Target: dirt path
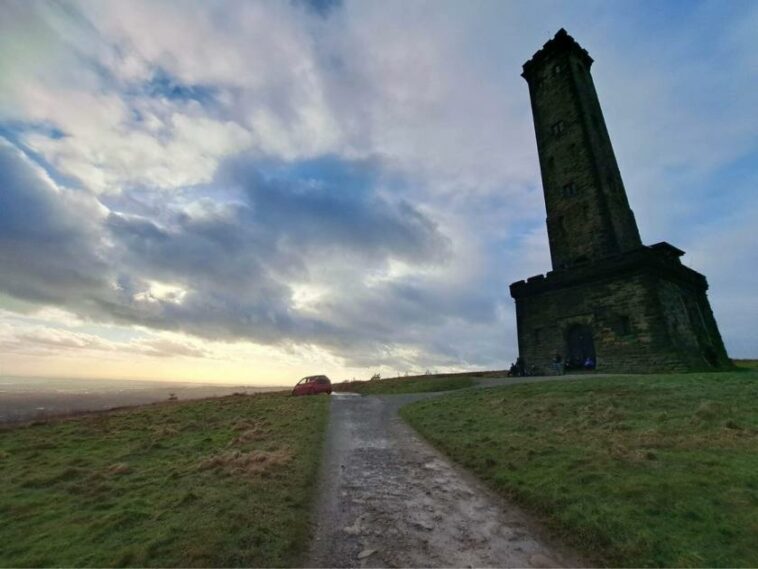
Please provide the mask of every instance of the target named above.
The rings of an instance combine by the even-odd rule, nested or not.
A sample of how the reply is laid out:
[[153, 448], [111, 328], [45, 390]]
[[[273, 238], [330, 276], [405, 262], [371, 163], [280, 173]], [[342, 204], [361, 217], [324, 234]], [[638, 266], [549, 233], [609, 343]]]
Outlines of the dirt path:
[[543, 567], [582, 564], [571, 552], [545, 540], [534, 523], [519, 509], [504, 502], [466, 472], [455, 466], [418, 436], [396, 414], [403, 404], [434, 395], [407, 395], [363, 397], [350, 394], [333, 395], [316, 529], [310, 552], [309, 565], [321, 567], [493, 567]]

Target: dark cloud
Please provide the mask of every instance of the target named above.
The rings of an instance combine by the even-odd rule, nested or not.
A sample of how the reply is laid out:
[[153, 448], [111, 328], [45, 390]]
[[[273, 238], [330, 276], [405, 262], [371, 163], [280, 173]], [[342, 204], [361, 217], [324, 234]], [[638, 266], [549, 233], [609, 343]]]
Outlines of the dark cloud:
[[216, 87], [208, 85], [190, 85], [183, 83], [163, 69], [159, 67], [154, 69], [152, 75], [149, 80], [143, 84], [136, 94], [145, 94], [151, 97], [164, 98], [180, 102], [195, 101], [205, 106], [212, 106], [217, 104], [216, 99], [220, 90]]
[[419, 263], [438, 263], [449, 253], [449, 243], [434, 223], [405, 201], [391, 202], [375, 193], [375, 184], [379, 183], [371, 174], [376, 165], [329, 159], [310, 161], [278, 176], [266, 177], [251, 164], [237, 161], [229, 164], [222, 177], [235, 183], [243, 190], [251, 215], [250, 221], [267, 232], [284, 236], [302, 250], [316, 252], [325, 249], [356, 253], [363, 258], [384, 259], [391, 257]]
[[45, 177], [44, 173], [12, 146], [0, 139], [0, 289], [14, 296], [29, 300], [57, 304], [64, 303], [73, 298], [99, 294], [106, 286], [107, 264], [101, 257], [99, 250], [98, 216], [102, 215], [96, 200], [84, 193], [59, 189]]
[[302, 6], [314, 13], [324, 18], [329, 16], [331, 12], [341, 7], [344, 1], [340, 0], [292, 0], [293, 4]]

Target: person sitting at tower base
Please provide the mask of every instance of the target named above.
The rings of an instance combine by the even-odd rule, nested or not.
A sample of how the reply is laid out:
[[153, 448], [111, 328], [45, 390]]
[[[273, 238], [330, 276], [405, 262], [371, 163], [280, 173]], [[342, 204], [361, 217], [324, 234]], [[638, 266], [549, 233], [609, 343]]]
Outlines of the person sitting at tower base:
[[512, 364], [508, 372], [508, 376], [515, 377], [522, 377], [526, 375], [526, 366], [523, 358], [519, 356], [516, 360], [516, 362]]
[[555, 355], [554, 355], [552, 367], [556, 375], [563, 375], [564, 369], [563, 359], [560, 352], [556, 351]]

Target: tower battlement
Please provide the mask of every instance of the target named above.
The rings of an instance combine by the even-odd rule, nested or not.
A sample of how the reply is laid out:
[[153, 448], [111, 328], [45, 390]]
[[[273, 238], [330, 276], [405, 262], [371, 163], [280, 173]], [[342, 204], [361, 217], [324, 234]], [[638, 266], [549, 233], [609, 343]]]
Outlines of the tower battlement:
[[568, 34], [564, 28], [561, 28], [552, 39], [548, 40], [543, 46], [543, 48], [536, 52], [523, 66], [522, 76], [528, 81], [534, 76], [537, 68], [545, 62], [570, 53], [574, 55], [585, 64], [589, 70], [594, 60], [590, 56], [586, 49], [582, 48], [574, 38]]

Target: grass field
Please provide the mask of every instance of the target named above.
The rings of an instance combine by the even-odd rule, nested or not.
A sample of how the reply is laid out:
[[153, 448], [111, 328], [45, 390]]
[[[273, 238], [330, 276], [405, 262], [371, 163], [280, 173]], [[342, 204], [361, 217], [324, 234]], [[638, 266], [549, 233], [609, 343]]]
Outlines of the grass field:
[[432, 377], [416, 376], [412, 378], [401, 377], [379, 380], [348, 382], [335, 385], [335, 391], [346, 391], [369, 395], [401, 394], [446, 391], [462, 389], [472, 386], [474, 381], [472, 377], [461, 376], [449, 377]]
[[758, 566], [758, 372], [637, 376], [570, 380], [464, 392], [412, 404], [400, 412], [424, 436], [458, 462], [469, 468], [500, 493], [521, 503], [596, 562], [624, 566]]
[[284, 566], [300, 564], [307, 541], [310, 508], [328, 413], [328, 397], [290, 397], [279, 394], [262, 394], [189, 402], [168, 403], [0, 431], [0, 566]]

